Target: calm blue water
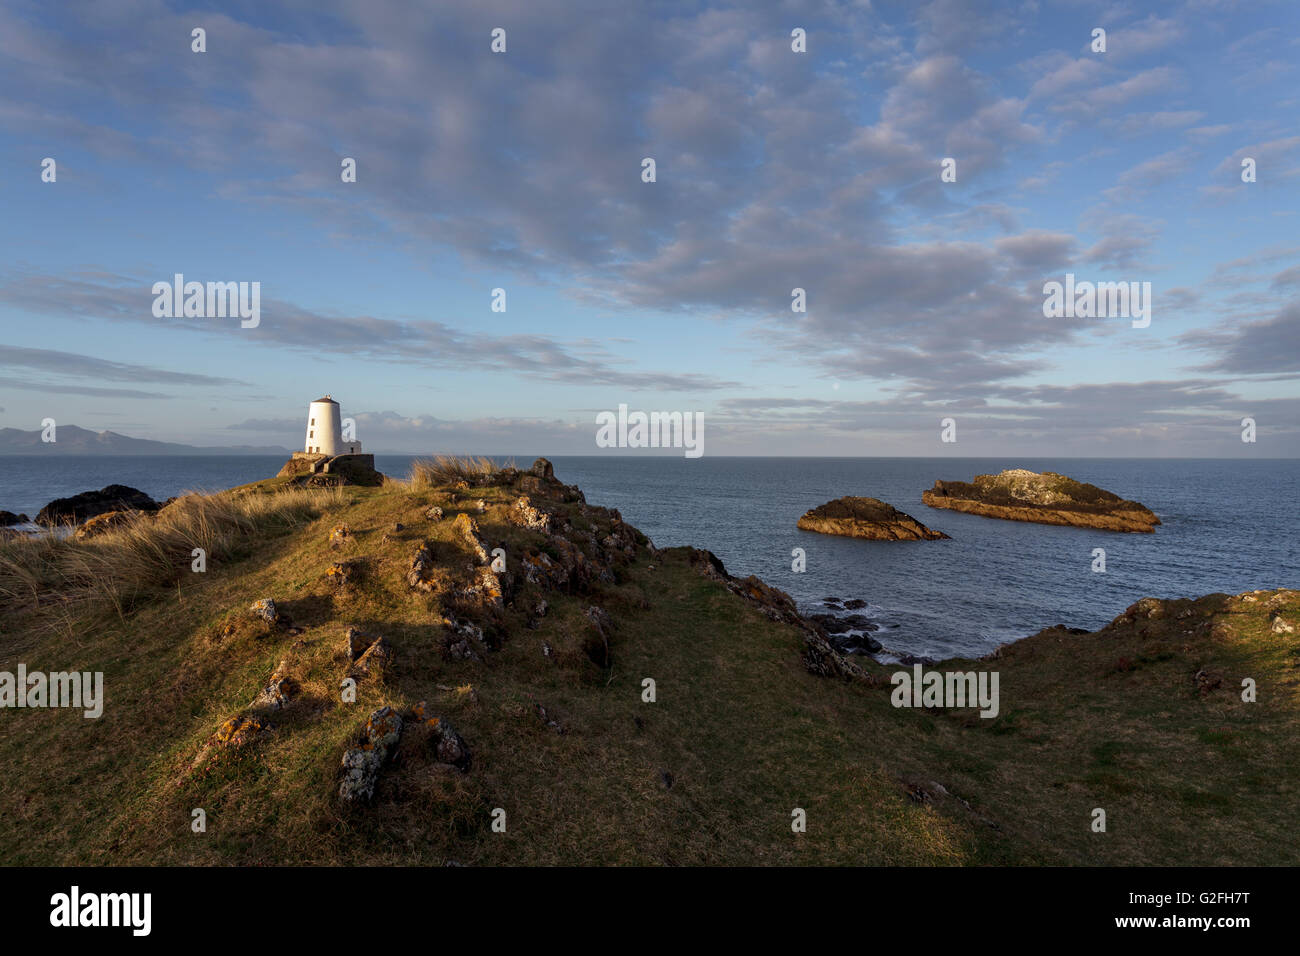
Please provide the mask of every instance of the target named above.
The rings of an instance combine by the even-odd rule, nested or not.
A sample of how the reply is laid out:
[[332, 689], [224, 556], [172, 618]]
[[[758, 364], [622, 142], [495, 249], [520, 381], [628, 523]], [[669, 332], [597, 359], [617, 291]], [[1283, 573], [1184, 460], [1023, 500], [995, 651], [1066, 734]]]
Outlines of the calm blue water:
[[[558, 478], [581, 487], [591, 503], [614, 507], [660, 546], [691, 544], [716, 552], [733, 574], [755, 574], [790, 593], [810, 611], [826, 596], [864, 599], [883, 629], [875, 635], [891, 650], [939, 658], [986, 652], [997, 644], [1057, 623], [1094, 629], [1143, 596], [1175, 597], [1300, 585], [1297, 504], [1300, 499], [1300, 460], [856, 459], [553, 457]], [[938, 478], [961, 480], [1011, 467], [1058, 471], [1146, 504], [1165, 522], [1151, 535], [1109, 533], [988, 519], [927, 508], [919, 497]], [[186, 489], [215, 490], [273, 475], [282, 463], [278, 457], [46, 458], [0, 456], [0, 508], [32, 515], [51, 499], [118, 482], [138, 488], [160, 500]], [[804, 510], [847, 494], [878, 497], [953, 537], [945, 542], [875, 542], [829, 537], [794, 528]], [[411, 458], [378, 455], [375, 464], [387, 474], [405, 477]], [[1095, 547], [1106, 548], [1107, 574], [1090, 571]], [[806, 550], [807, 572], [791, 572], [792, 548]]]

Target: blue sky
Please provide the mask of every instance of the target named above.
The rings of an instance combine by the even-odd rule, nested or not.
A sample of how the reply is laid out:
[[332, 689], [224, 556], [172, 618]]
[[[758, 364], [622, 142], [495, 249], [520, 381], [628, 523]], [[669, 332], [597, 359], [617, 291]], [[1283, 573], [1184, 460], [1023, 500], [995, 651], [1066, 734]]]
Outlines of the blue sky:
[[[1300, 456], [1300, 6], [1292, 2], [1017, 2], [660, 4], [311, 2], [274, 4], [10, 3], [0, 9], [0, 427], [37, 428], [42, 419], [191, 444], [300, 444], [307, 401], [332, 392], [369, 451], [595, 454], [595, 414], [611, 408], [704, 412], [707, 454]], [[1152, 325], [1136, 330], [1126, 318], [1045, 319], [1042, 284], [1070, 272], [1080, 280], [1151, 282]], [[261, 326], [214, 318], [154, 318], [151, 287], [180, 271], [188, 280], [261, 282]], [[939, 446], [941, 418], [957, 420], [957, 446]], [[357, 183], [340, 182], [341, 158], [357, 159]], [[808, 312], [791, 312], [791, 288], [807, 289]], [[1257, 419], [1258, 442], [1240, 442], [1244, 416]], [[942, 158], [957, 160], [957, 182], [940, 182]], [[506, 29], [506, 53], [490, 52], [492, 28]], [[57, 182], [41, 182], [42, 158], [57, 160]], [[1256, 160], [1257, 182], [1241, 182], [1241, 158]], [[807, 30], [807, 53], [791, 51], [792, 29]], [[507, 312], [489, 310], [494, 287], [506, 289]], [[656, 158], [657, 182], [640, 181], [645, 156]], [[206, 29], [207, 52], [191, 51], [193, 28]], [[1108, 31], [1104, 54], [1089, 48], [1096, 27]]]

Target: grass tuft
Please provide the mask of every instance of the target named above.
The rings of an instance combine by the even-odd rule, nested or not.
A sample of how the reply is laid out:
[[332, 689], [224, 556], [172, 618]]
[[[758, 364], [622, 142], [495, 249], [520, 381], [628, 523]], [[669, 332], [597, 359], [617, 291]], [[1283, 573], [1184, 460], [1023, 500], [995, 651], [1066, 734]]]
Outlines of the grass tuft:
[[453, 484], [457, 481], [465, 481], [471, 484], [496, 474], [502, 468], [497, 463], [484, 456], [465, 456], [438, 455], [430, 459], [419, 459], [413, 462], [410, 474], [410, 486], [415, 489], [424, 489]]

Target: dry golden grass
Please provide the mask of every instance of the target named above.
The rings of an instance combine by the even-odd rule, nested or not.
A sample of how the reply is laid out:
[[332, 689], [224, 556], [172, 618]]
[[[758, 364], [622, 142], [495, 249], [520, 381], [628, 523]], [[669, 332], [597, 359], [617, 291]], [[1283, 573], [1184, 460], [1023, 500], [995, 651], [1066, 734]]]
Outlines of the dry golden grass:
[[123, 525], [84, 541], [51, 533], [35, 537], [17, 537], [0, 541], [0, 607], [56, 602], [100, 601], [112, 606], [119, 614], [141, 593], [173, 584], [179, 575], [190, 568], [195, 549], [201, 549], [209, 560], [229, 555], [247, 537], [301, 525], [339, 499], [338, 489], [291, 489], [271, 495], [185, 494], [156, 513], [133, 512]]
[[503, 468], [486, 456], [466, 456], [439, 455], [429, 459], [419, 459], [413, 462], [409, 478], [410, 486], [417, 490], [453, 484], [458, 481], [474, 482], [497, 473]]

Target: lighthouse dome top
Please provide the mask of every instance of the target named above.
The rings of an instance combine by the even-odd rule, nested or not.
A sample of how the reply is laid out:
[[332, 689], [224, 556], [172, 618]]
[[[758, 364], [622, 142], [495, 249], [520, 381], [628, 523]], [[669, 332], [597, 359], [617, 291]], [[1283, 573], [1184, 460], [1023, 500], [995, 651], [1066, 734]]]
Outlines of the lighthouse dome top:
[[338, 404], [328, 393], [320, 399], [315, 400], [314, 404], [328, 403], [331, 404]]

